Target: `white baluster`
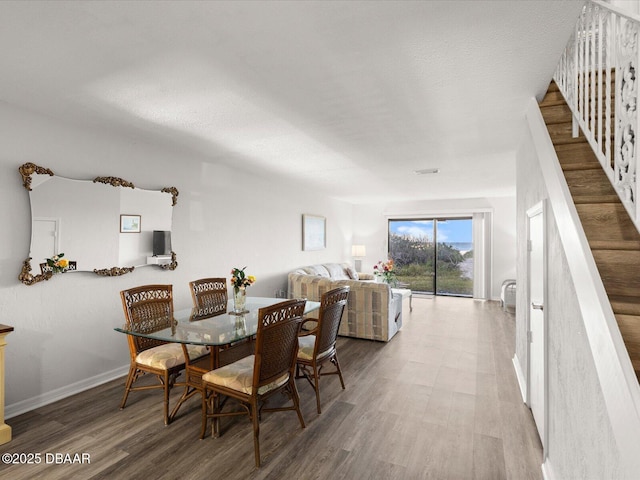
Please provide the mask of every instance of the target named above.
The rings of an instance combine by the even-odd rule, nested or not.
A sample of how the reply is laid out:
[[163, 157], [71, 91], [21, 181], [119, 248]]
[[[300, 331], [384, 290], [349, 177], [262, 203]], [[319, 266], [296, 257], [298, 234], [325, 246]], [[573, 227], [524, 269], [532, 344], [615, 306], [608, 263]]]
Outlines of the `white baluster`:
[[[640, 208], [636, 199], [638, 191], [636, 180], [638, 156], [636, 135], [640, 135], [640, 116], [637, 112], [640, 74], [640, 17], [627, 14], [621, 10], [599, 2], [587, 2], [576, 24], [575, 31], [560, 60], [554, 77], [576, 120], [632, 217], [636, 226], [640, 226]], [[612, 74], [616, 75], [612, 88]]]

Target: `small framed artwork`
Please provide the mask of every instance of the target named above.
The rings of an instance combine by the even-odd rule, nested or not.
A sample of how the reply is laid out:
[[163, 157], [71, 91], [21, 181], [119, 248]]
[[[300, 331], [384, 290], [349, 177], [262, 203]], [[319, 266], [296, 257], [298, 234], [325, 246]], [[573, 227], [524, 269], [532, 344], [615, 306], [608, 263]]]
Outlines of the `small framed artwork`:
[[304, 251], [319, 250], [326, 248], [326, 221], [325, 217], [313, 215], [303, 214], [302, 236], [303, 238], [302, 246]]
[[141, 215], [132, 215], [120, 214], [120, 233], [141, 233]]

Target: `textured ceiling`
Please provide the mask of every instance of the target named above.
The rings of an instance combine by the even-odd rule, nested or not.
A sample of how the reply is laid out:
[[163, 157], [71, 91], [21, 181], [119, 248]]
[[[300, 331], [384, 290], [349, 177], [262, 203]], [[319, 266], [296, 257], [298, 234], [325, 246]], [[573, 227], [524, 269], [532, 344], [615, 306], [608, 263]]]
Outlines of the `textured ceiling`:
[[[514, 153], [522, 136], [527, 100], [544, 93], [580, 10], [582, 1], [464, 1], [182, 2], [0, 2], [1, 101], [88, 128], [96, 128], [190, 150], [210, 162], [231, 164], [266, 176], [285, 176], [335, 197], [355, 203], [513, 195], [515, 191]], [[415, 176], [414, 169], [439, 168], [439, 175]]]

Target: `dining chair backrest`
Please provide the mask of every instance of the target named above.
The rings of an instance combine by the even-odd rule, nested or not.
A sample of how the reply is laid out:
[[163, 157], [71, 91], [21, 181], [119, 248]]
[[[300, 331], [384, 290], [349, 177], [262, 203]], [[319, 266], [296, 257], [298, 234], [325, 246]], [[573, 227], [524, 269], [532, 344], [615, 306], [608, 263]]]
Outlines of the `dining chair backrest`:
[[191, 293], [195, 307], [201, 309], [205, 308], [213, 313], [226, 311], [228, 298], [226, 280], [225, 278], [205, 278], [189, 282]]
[[253, 391], [258, 391], [259, 387], [270, 384], [287, 374], [294, 375], [298, 346], [298, 336], [306, 302], [306, 300], [290, 300], [259, 309], [255, 351], [255, 363], [253, 383]]
[[[125, 290], [120, 292], [126, 320], [126, 328], [141, 333], [149, 333], [174, 326], [172, 285], [146, 285]], [[162, 341], [148, 338], [129, 335], [130, 344], [137, 353], [167, 343]]]
[[316, 333], [315, 354], [322, 353], [327, 351], [334, 347], [344, 310], [347, 303], [350, 290], [350, 286], [343, 286], [327, 292], [321, 297], [321, 303], [319, 317], [318, 332]]

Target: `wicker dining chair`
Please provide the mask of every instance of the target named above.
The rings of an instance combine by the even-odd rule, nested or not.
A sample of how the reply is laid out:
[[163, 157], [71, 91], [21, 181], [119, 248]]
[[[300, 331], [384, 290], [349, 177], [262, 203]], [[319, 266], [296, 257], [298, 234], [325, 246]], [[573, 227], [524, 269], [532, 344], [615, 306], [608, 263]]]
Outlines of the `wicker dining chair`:
[[[311, 322], [318, 322], [313, 330], [307, 331], [302, 330], [299, 339], [299, 349], [297, 359], [296, 378], [306, 378], [314, 389], [316, 394], [317, 412], [321, 414], [321, 407], [319, 389], [319, 377], [326, 375], [338, 375], [343, 390], [345, 386], [337, 355], [336, 346], [337, 335], [345, 306], [347, 303], [350, 290], [350, 286], [344, 286], [329, 291], [322, 295], [318, 319], [312, 318], [307, 319], [302, 323]], [[321, 370], [326, 361], [334, 364], [335, 370], [327, 372]]]
[[[190, 289], [194, 305], [193, 321], [200, 319], [222, 314], [227, 312], [228, 297], [226, 279], [221, 277], [203, 278], [189, 282]], [[185, 391], [180, 401], [182, 402], [199, 393], [204, 401], [206, 398], [202, 380], [202, 376], [213, 368], [209, 359], [204, 357], [191, 361], [187, 355], [185, 365]], [[253, 353], [250, 339], [236, 343], [246, 344], [242, 350], [238, 345], [232, 344], [234, 357], [230, 355], [231, 351], [229, 347], [220, 350], [218, 355], [221, 366], [231, 362], [230, 357], [234, 360]], [[207, 426], [203, 424], [200, 438], [204, 438]], [[186, 355], [187, 345], [183, 345], [183, 351]], [[172, 413], [172, 417], [177, 410], [178, 404]]]
[[[125, 390], [120, 409], [125, 408], [129, 392], [133, 391], [153, 389], [164, 389], [164, 424], [169, 424], [171, 420], [169, 413], [169, 395], [172, 387], [185, 384], [174, 382], [184, 368], [185, 363], [183, 351], [181, 345], [133, 335], [127, 335], [130, 353], [130, 367], [125, 386]], [[143, 333], [148, 333], [174, 326], [172, 285], [146, 285], [125, 290], [120, 292], [121, 298], [126, 320], [125, 329]], [[146, 374], [156, 375], [160, 383], [133, 387], [134, 382]], [[189, 355], [194, 359], [208, 353], [206, 347], [196, 346], [189, 346]]]
[[[206, 373], [202, 378], [206, 394], [202, 407], [202, 421], [204, 430], [209, 417], [213, 419], [213, 436], [217, 437], [220, 433], [220, 418], [228, 416], [248, 415], [252, 421], [256, 467], [260, 467], [259, 423], [262, 412], [292, 410], [296, 411], [301, 427], [305, 427], [294, 377], [298, 344], [297, 340], [306, 300], [288, 300], [259, 310], [255, 354]], [[288, 395], [292, 402], [291, 407], [263, 408], [266, 400], [277, 392], [282, 392]], [[221, 396], [234, 400], [241, 405], [242, 411], [221, 411], [225, 404], [221, 400]]]
[[226, 311], [228, 298], [226, 278], [205, 278], [189, 282], [190, 289], [195, 308], [205, 308], [214, 314], [218, 312], [222, 313]]

